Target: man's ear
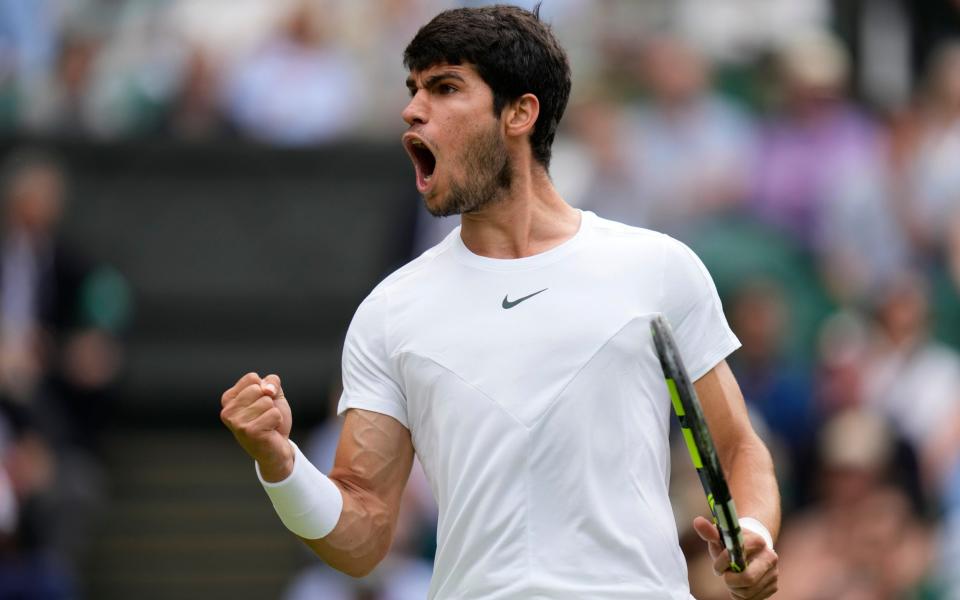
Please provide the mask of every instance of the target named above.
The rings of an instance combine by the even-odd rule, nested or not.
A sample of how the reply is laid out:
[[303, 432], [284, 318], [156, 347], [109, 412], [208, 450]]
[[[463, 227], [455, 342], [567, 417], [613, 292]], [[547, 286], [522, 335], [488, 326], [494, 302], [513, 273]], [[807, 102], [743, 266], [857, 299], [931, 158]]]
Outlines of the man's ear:
[[528, 93], [510, 103], [504, 108], [503, 121], [507, 137], [514, 137], [532, 134], [539, 114], [539, 100], [535, 95]]

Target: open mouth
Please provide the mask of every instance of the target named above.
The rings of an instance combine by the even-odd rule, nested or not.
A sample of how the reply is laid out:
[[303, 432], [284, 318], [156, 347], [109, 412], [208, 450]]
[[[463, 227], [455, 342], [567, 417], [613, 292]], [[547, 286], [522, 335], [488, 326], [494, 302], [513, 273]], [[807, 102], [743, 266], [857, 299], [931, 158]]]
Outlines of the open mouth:
[[416, 136], [408, 134], [405, 138], [404, 145], [413, 162], [416, 172], [417, 186], [419, 193], [425, 193], [431, 186], [437, 162], [436, 158], [433, 152], [426, 144], [423, 140]]

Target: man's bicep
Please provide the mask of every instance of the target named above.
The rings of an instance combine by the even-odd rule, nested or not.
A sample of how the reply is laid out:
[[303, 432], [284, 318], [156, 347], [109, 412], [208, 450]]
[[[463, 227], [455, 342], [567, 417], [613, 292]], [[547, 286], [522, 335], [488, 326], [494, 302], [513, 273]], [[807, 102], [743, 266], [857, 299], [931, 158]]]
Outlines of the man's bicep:
[[395, 510], [399, 507], [399, 500], [411, 470], [414, 452], [409, 430], [396, 419], [385, 414], [359, 409], [351, 409], [346, 411], [333, 469], [330, 476], [345, 486], [359, 492], [372, 494]]

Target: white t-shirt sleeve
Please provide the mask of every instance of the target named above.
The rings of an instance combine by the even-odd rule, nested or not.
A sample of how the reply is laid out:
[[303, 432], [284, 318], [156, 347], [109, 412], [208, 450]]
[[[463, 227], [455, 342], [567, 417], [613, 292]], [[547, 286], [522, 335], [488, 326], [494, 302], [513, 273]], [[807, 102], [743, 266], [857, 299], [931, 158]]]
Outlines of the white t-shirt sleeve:
[[351, 408], [363, 409], [389, 415], [409, 429], [405, 398], [389, 359], [386, 335], [386, 299], [383, 293], [368, 296], [358, 308], [349, 327], [344, 344], [342, 363], [343, 392], [338, 405], [337, 413], [341, 414]]
[[719, 297], [712, 279], [702, 261], [685, 244], [664, 235], [662, 294], [661, 310], [671, 324], [682, 358], [692, 381], [699, 379], [740, 346], [740, 342], [731, 330], [724, 315]]

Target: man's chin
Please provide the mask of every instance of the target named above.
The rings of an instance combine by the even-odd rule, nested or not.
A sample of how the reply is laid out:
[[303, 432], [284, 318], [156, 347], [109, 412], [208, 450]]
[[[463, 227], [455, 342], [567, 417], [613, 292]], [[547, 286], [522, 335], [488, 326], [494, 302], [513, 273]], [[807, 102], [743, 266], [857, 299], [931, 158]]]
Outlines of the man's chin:
[[453, 216], [460, 214], [460, 210], [452, 206], [445, 206], [432, 207], [428, 204], [426, 204], [426, 209], [432, 216], [437, 218]]
[[422, 195], [425, 207], [430, 214], [435, 217], [445, 217], [460, 214], [459, 208], [455, 203], [450, 201], [449, 197], [437, 194], [435, 190], [432, 190], [425, 195]]

